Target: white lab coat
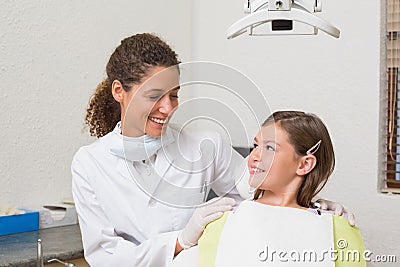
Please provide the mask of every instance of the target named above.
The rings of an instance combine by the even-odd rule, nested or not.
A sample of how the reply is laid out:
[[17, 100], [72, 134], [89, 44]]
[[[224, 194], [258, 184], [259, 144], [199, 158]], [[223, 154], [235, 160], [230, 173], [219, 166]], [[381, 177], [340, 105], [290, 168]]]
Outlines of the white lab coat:
[[[235, 176], [243, 174], [243, 158], [228, 145], [223, 140], [218, 134], [207, 132], [188, 132], [184, 130], [178, 133], [177, 129], [170, 126], [169, 130], [174, 136], [173, 142], [157, 151], [153, 169], [148, 172], [137, 171], [132, 163], [111, 153], [109, 148], [116, 142], [121, 142], [122, 138], [117, 127], [111, 132], [90, 145], [81, 147], [74, 157], [72, 164], [72, 191], [79, 218], [85, 256], [90, 266], [166, 266], [172, 261], [178, 232], [185, 226], [194, 210], [193, 206], [204, 201], [210, 186], [219, 195], [229, 192], [228, 196], [234, 197], [237, 201], [241, 200], [235, 187]], [[199, 153], [200, 144], [206, 139], [213, 142], [215, 154], [211, 161], [208, 157]], [[193, 163], [180, 164], [183, 159]], [[205, 182], [212, 184], [205, 189]], [[185, 203], [192, 208], [184, 207]], [[203, 163], [201, 158], [207, 158]]]

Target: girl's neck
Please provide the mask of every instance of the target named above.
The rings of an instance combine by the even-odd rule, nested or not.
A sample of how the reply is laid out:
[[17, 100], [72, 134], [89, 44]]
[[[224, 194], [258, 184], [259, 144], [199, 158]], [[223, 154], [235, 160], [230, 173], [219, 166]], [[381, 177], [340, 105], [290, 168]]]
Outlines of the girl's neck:
[[289, 191], [276, 193], [276, 192], [265, 190], [263, 194], [259, 199], [255, 200], [256, 202], [268, 205], [275, 206], [289, 207], [293, 208], [306, 209], [305, 207], [300, 206], [297, 202], [297, 190], [295, 191]]

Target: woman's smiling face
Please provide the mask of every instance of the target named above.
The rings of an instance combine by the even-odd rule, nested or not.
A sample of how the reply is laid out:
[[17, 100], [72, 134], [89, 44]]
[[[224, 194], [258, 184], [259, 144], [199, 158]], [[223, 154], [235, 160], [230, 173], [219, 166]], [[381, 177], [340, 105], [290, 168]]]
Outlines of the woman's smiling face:
[[179, 77], [179, 72], [176, 66], [168, 68], [156, 66], [150, 69], [147, 75], [143, 78], [143, 82], [134, 86], [127, 94], [125, 102], [126, 110], [123, 119], [123, 132], [130, 136], [137, 137], [146, 134], [156, 137], [161, 136], [165, 131], [168, 121], [178, 105]]

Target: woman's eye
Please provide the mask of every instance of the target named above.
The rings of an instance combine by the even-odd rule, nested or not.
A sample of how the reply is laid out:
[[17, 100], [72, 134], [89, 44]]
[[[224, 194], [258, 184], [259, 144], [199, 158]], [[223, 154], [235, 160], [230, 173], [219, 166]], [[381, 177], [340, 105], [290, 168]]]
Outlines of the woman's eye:
[[179, 96], [177, 95], [172, 95], [169, 97], [174, 98], [179, 98]]
[[267, 144], [266, 149], [270, 151], [275, 151], [275, 148], [269, 145], [268, 146]]
[[161, 96], [157, 95], [158, 96], [150, 96], [148, 97], [152, 100], [156, 100], [160, 99]]

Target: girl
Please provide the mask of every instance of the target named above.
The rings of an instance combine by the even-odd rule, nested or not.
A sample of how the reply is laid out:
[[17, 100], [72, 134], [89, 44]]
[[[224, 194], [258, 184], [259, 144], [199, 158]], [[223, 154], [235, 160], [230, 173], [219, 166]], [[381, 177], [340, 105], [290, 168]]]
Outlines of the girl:
[[195, 248], [177, 257], [175, 266], [187, 266], [190, 261], [195, 262], [199, 256], [199, 267], [223, 266], [365, 266], [363, 242], [358, 228], [349, 226], [346, 220], [330, 213], [315, 209], [312, 199], [325, 185], [335, 166], [335, 160], [333, 146], [327, 129], [321, 120], [315, 115], [296, 111], [278, 111], [266, 119], [254, 140], [254, 147], [248, 159], [248, 167], [250, 175], [249, 184], [256, 189], [252, 200], [242, 202], [235, 212], [226, 212], [224, 216], [208, 225], [199, 241], [198, 256]]

